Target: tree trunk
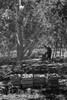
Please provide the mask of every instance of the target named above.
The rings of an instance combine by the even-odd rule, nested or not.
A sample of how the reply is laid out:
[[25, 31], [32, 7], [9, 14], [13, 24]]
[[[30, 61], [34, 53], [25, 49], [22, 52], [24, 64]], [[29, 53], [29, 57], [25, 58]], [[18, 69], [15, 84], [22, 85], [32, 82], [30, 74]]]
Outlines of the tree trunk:
[[23, 35], [21, 26], [19, 26], [19, 34], [18, 35], [19, 39], [19, 43], [21, 44], [17, 44], [17, 59], [20, 63], [21, 65], [23, 58], [23, 50], [24, 52], [23, 47]]
[[60, 50], [60, 57], [62, 57], [62, 37], [61, 35], [61, 39]]
[[16, 31], [17, 43], [17, 63], [21, 65], [23, 57], [23, 30], [21, 29], [23, 29], [19, 23], [18, 22], [19, 12], [18, 8], [19, 9], [17, 6], [16, 11], [16, 27], [17, 31], [16, 29], [17, 33]]

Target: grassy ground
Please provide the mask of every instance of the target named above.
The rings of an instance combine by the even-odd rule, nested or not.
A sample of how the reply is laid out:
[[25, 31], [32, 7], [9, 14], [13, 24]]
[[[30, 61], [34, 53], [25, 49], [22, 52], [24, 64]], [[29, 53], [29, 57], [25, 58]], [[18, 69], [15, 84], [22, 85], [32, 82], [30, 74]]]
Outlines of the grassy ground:
[[[48, 96], [38, 94], [36, 93], [37, 94], [33, 93], [35, 94], [25, 93], [23, 94], [14, 94], [4, 95], [0, 95], [0, 100], [67, 100], [65, 96], [63, 94], [57, 95], [56, 94], [54, 98], [54, 95], [48, 95], [50, 96], [46, 95]], [[50, 99], [51, 98], [53, 99]]]
[[[35, 90], [32, 95], [29, 91], [29, 94], [27, 90], [24, 94], [24, 91], [21, 91], [20, 94], [7, 94], [9, 95], [0, 94], [0, 100], [37, 100], [35, 99], [40, 100], [48, 100], [47, 98], [45, 95], [35, 92], [36, 90]], [[67, 64], [67, 62], [66, 64], [67, 59], [62, 59], [61, 58], [60, 63], [58, 59], [55, 59], [52, 63], [51, 61], [49, 62], [47, 61], [42, 63], [38, 60], [32, 59], [34, 60], [30, 59], [32, 60], [27, 60], [26, 63], [30, 63], [28, 65], [29, 67], [30, 64], [34, 66], [34, 67], [36, 70], [38, 66], [38, 69], [44, 67], [45, 69], [45, 64], [44, 64], [45, 62], [49, 70], [49, 67], [54, 66], [52, 67], [57, 67], [58, 66], [57, 70], [58, 68], [60, 70], [61, 68], [61, 71], [58, 71], [63, 74], [61, 75], [65, 74], [67, 67], [66, 69]], [[58, 99], [55, 100], [58, 100], [67, 100], [67, 99], [65, 99], [65, 95], [61, 94], [57, 95], [56, 94], [56, 98], [60, 98]], [[3, 66], [2, 64], [1, 68], [2, 66], [3, 72], [8, 71], [6, 70], [10, 71], [9, 68], [11, 67], [9, 65], [5, 65]], [[64, 62], [62, 64], [62, 61], [66, 61]], [[8, 64], [8, 60], [4, 60], [7, 61]], [[56, 99], [53, 97], [55, 99], [53, 99], [54, 100]], [[7, 70], [5, 69], [7, 68]], [[50, 100], [52, 99], [48, 99]], [[2, 61], [3, 63], [3, 60]], [[37, 66], [37, 67], [36, 68], [36, 66]], [[64, 70], [64, 68], [65, 68], [65, 69]], [[39, 91], [40, 91], [41, 90], [39, 90]], [[7, 67], [6, 67], [6, 66], [7, 66]], [[38, 91], [38, 90], [37, 90], [37, 91]]]

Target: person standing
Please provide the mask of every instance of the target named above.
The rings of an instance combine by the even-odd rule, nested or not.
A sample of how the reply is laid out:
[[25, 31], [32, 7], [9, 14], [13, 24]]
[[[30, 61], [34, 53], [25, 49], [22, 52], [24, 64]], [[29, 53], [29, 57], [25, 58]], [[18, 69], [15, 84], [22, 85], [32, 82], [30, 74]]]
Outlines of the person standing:
[[50, 60], [51, 60], [51, 56], [52, 52], [51, 48], [48, 46], [47, 48], [46, 46], [47, 52], [47, 59]]
[[43, 62], [46, 58], [46, 60], [51, 60], [51, 56], [52, 52], [51, 47], [49, 46], [44, 45], [44, 46], [47, 50], [45, 54], [42, 56], [42, 57]]

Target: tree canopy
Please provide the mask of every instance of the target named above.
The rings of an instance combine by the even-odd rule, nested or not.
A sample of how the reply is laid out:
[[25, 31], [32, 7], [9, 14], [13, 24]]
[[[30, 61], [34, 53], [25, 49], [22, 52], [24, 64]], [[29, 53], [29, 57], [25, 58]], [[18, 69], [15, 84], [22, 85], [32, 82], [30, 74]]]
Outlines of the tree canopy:
[[[23, 45], [23, 53], [25, 56], [26, 52], [29, 57], [31, 53], [34, 48], [36, 48], [36, 44], [42, 45], [44, 44], [48, 45], [48, 44], [55, 48], [61, 48], [65, 46], [66, 48], [67, 38], [67, 4], [66, 0], [32, 0], [22, 0], [21, 3], [21, 4], [25, 6], [24, 7], [23, 11], [22, 9], [18, 11], [18, 16], [16, 15], [16, 11], [19, 4], [18, 0], [0, 0], [0, 5], [1, 3], [0, 10], [0, 42], [0, 51], [5, 52], [5, 50], [8, 51], [16, 49], [17, 45], [17, 39], [16, 34], [18, 29], [17, 29], [16, 25], [18, 22], [19, 28], [20, 26], [19, 33], [21, 32], [23, 39], [22, 43]], [[16, 19], [17, 17], [17, 21], [16, 23]], [[27, 51], [28, 51], [30, 52], [27, 53]]]

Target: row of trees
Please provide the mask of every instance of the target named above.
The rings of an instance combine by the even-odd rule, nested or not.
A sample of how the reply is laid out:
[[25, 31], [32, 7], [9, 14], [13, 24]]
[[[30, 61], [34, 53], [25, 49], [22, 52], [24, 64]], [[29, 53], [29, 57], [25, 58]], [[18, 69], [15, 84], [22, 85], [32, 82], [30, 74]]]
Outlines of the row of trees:
[[[0, 0], [0, 5], [1, 3], [0, 10], [0, 49], [2, 53], [5, 53], [7, 50], [9, 55], [11, 49], [12, 50], [17, 49], [18, 58], [21, 60], [23, 59], [25, 55], [28, 57], [29, 57], [32, 51], [36, 46], [37, 43], [41, 43], [38, 45], [42, 45], [44, 44], [48, 45], [48, 44], [57, 49], [58, 48], [66, 47], [67, 41], [67, 8], [67, 4], [66, 0], [18, 0], [20, 1], [16, 0]], [[19, 8], [20, 5], [20, 10]], [[42, 38], [44, 37], [45, 39]]]

